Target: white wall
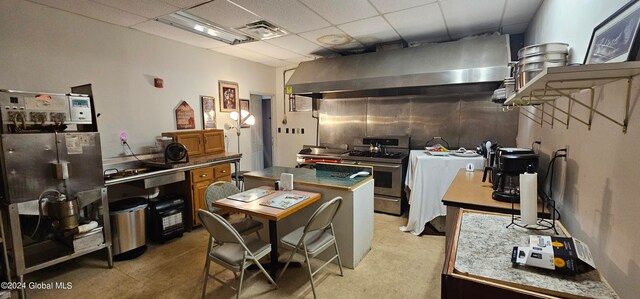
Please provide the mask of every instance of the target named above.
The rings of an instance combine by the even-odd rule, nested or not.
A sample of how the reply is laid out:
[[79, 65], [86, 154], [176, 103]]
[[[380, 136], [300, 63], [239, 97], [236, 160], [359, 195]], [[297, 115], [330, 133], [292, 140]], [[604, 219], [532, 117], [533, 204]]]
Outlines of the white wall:
[[525, 45], [554, 42], [563, 42], [570, 44], [570, 63], [583, 63], [587, 50], [588, 45], [594, 28], [614, 12], [630, 0], [545, 0], [539, 9], [527, 30], [525, 34]]
[[[134, 30], [94, 20], [25, 1], [3, 0], [0, 4], [0, 63], [3, 70], [0, 74], [0, 88], [65, 93], [70, 91], [69, 87], [92, 82], [95, 101], [96, 111], [101, 114], [98, 123], [102, 143], [103, 157], [113, 157], [123, 154], [124, 150], [119, 141], [119, 135], [122, 130], [128, 131], [130, 145], [136, 153], [145, 151], [146, 147], [154, 144], [155, 139], [162, 131], [175, 131], [174, 108], [185, 99], [195, 111], [196, 129], [202, 129], [200, 95], [214, 96], [218, 100], [218, 80], [239, 82], [240, 98], [249, 99], [250, 94], [270, 95], [275, 93], [275, 68], [184, 44]], [[228, 113], [220, 113], [216, 102], [218, 128], [230, 121]], [[227, 132], [230, 151], [236, 151], [237, 143], [235, 132]], [[164, 89], [158, 89], [153, 87], [153, 76], [164, 79]], [[242, 148], [251, 147], [250, 139], [243, 141]], [[252, 163], [243, 163], [241, 168], [248, 169]]]
[[[284, 96], [283, 72], [288, 69], [297, 67], [295, 65], [288, 67], [276, 68], [276, 97], [271, 99], [276, 113], [272, 113], [275, 118], [274, 128], [275, 132], [274, 165], [292, 167], [296, 165], [296, 154], [301, 150], [303, 145], [308, 144], [316, 144], [316, 119], [312, 118], [311, 112], [288, 112], [289, 107], [288, 100]], [[294, 72], [289, 70], [286, 74], [285, 83]], [[286, 108], [287, 121], [286, 125], [282, 123], [285, 113]], [[300, 127], [305, 129], [305, 134], [299, 134]], [[291, 134], [291, 128], [296, 128], [296, 134]], [[290, 133], [286, 135], [286, 128], [290, 128]], [[281, 128], [281, 133], [277, 132], [277, 128]]]
[[[534, 140], [542, 140], [541, 150], [545, 167], [553, 151], [568, 145], [569, 149], [567, 161], [560, 160], [556, 165], [554, 197], [560, 207], [561, 221], [572, 235], [588, 244], [595, 258], [596, 266], [622, 298], [636, 298], [640, 292], [640, 225], [640, 203], [638, 199], [640, 172], [640, 156], [633, 154], [640, 146], [640, 109], [638, 105], [640, 90], [640, 78], [635, 78], [632, 93], [630, 122], [628, 132], [623, 134], [621, 127], [601, 117], [595, 116], [591, 130], [576, 121], [571, 121], [569, 129], [556, 123], [553, 129], [547, 124], [541, 127], [520, 115], [518, 145], [528, 148]], [[543, 3], [527, 33], [527, 44], [562, 41], [568, 42], [573, 49], [573, 62], [582, 62], [594, 27], [624, 4], [626, 0], [608, 1], [562, 0], [548, 0]], [[607, 85], [596, 92], [597, 107], [621, 121], [626, 89], [624, 81]], [[588, 100], [589, 93], [582, 93], [576, 96], [583, 101]], [[586, 111], [573, 108], [578, 115], [587, 116]], [[557, 104], [566, 107], [566, 101], [560, 100]]]

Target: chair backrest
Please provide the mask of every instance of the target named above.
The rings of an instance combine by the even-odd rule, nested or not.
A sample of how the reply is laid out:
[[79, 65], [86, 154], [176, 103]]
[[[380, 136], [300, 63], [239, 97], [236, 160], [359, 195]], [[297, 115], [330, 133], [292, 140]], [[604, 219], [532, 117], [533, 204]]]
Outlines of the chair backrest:
[[222, 243], [239, 243], [243, 244], [243, 240], [239, 233], [221, 216], [198, 208], [198, 216], [201, 222], [206, 229], [215, 240]]
[[324, 229], [330, 225], [338, 211], [343, 201], [342, 197], [338, 196], [327, 202], [323, 204], [316, 210], [307, 223], [304, 230], [305, 233], [311, 231], [320, 229]]
[[216, 212], [220, 210], [212, 206], [212, 202], [223, 199], [231, 195], [239, 193], [240, 191], [235, 185], [229, 182], [223, 181], [218, 181], [220, 182], [215, 182], [210, 185], [205, 192], [205, 204], [207, 208], [210, 212]]

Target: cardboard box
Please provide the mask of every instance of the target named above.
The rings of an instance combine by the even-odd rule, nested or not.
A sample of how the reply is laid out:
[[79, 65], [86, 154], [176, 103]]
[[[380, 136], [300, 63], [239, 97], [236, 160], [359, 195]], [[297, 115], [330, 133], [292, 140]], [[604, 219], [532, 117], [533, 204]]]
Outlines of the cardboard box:
[[579, 240], [574, 238], [547, 236], [541, 236], [531, 235], [529, 247], [514, 247], [512, 253], [512, 263], [531, 266], [558, 271], [564, 273], [573, 274], [580, 273], [595, 269], [595, 265], [588, 246]]

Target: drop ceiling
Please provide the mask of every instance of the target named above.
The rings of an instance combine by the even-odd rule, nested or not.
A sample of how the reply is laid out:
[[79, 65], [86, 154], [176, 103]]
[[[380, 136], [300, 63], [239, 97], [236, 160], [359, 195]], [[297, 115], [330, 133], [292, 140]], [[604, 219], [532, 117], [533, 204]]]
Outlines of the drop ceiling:
[[[318, 58], [357, 53], [370, 50], [379, 44], [403, 41], [410, 45], [455, 40], [466, 36], [491, 32], [514, 34], [523, 33], [543, 0], [216, 0], [212, 1], [190, 0], [29, 0], [36, 3], [177, 41], [275, 67], [291, 65]], [[237, 28], [257, 20], [264, 20], [277, 25], [289, 33], [285, 36], [236, 45], [231, 45], [158, 22], [156, 18], [182, 10], [213, 22], [225, 28]]]

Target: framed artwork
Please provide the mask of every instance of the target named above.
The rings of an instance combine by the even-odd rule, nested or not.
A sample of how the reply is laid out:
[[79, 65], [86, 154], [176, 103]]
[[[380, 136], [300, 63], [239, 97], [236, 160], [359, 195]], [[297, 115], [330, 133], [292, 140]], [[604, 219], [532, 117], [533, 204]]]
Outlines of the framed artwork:
[[629, 61], [636, 60], [640, 44], [638, 41], [638, 36], [640, 21], [640, 1], [634, 0], [624, 6], [597, 26], [593, 32], [585, 59], [584, 64], [592, 64]]
[[202, 129], [216, 129], [216, 119], [215, 102], [215, 98], [210, 96], [201, 96], [202, 118], [203, 124]]
[[195, 129], [194, 111], [186, 101], [182, 101], [175, 109], [176, 125], [178, 130], [187, 129]]
[[[240, 110], [244, 110], [250, 113], [250, 101], [245, 99], [240, 99]], [[240, 126], [242, 127], [240, 128], [248, 128], [251, 126], [244, 124]]]
[[220, 112], [231, 112], [237, 110], [239, 89], [238, 83], [225, 81], [219, 81], [220, 105]]

